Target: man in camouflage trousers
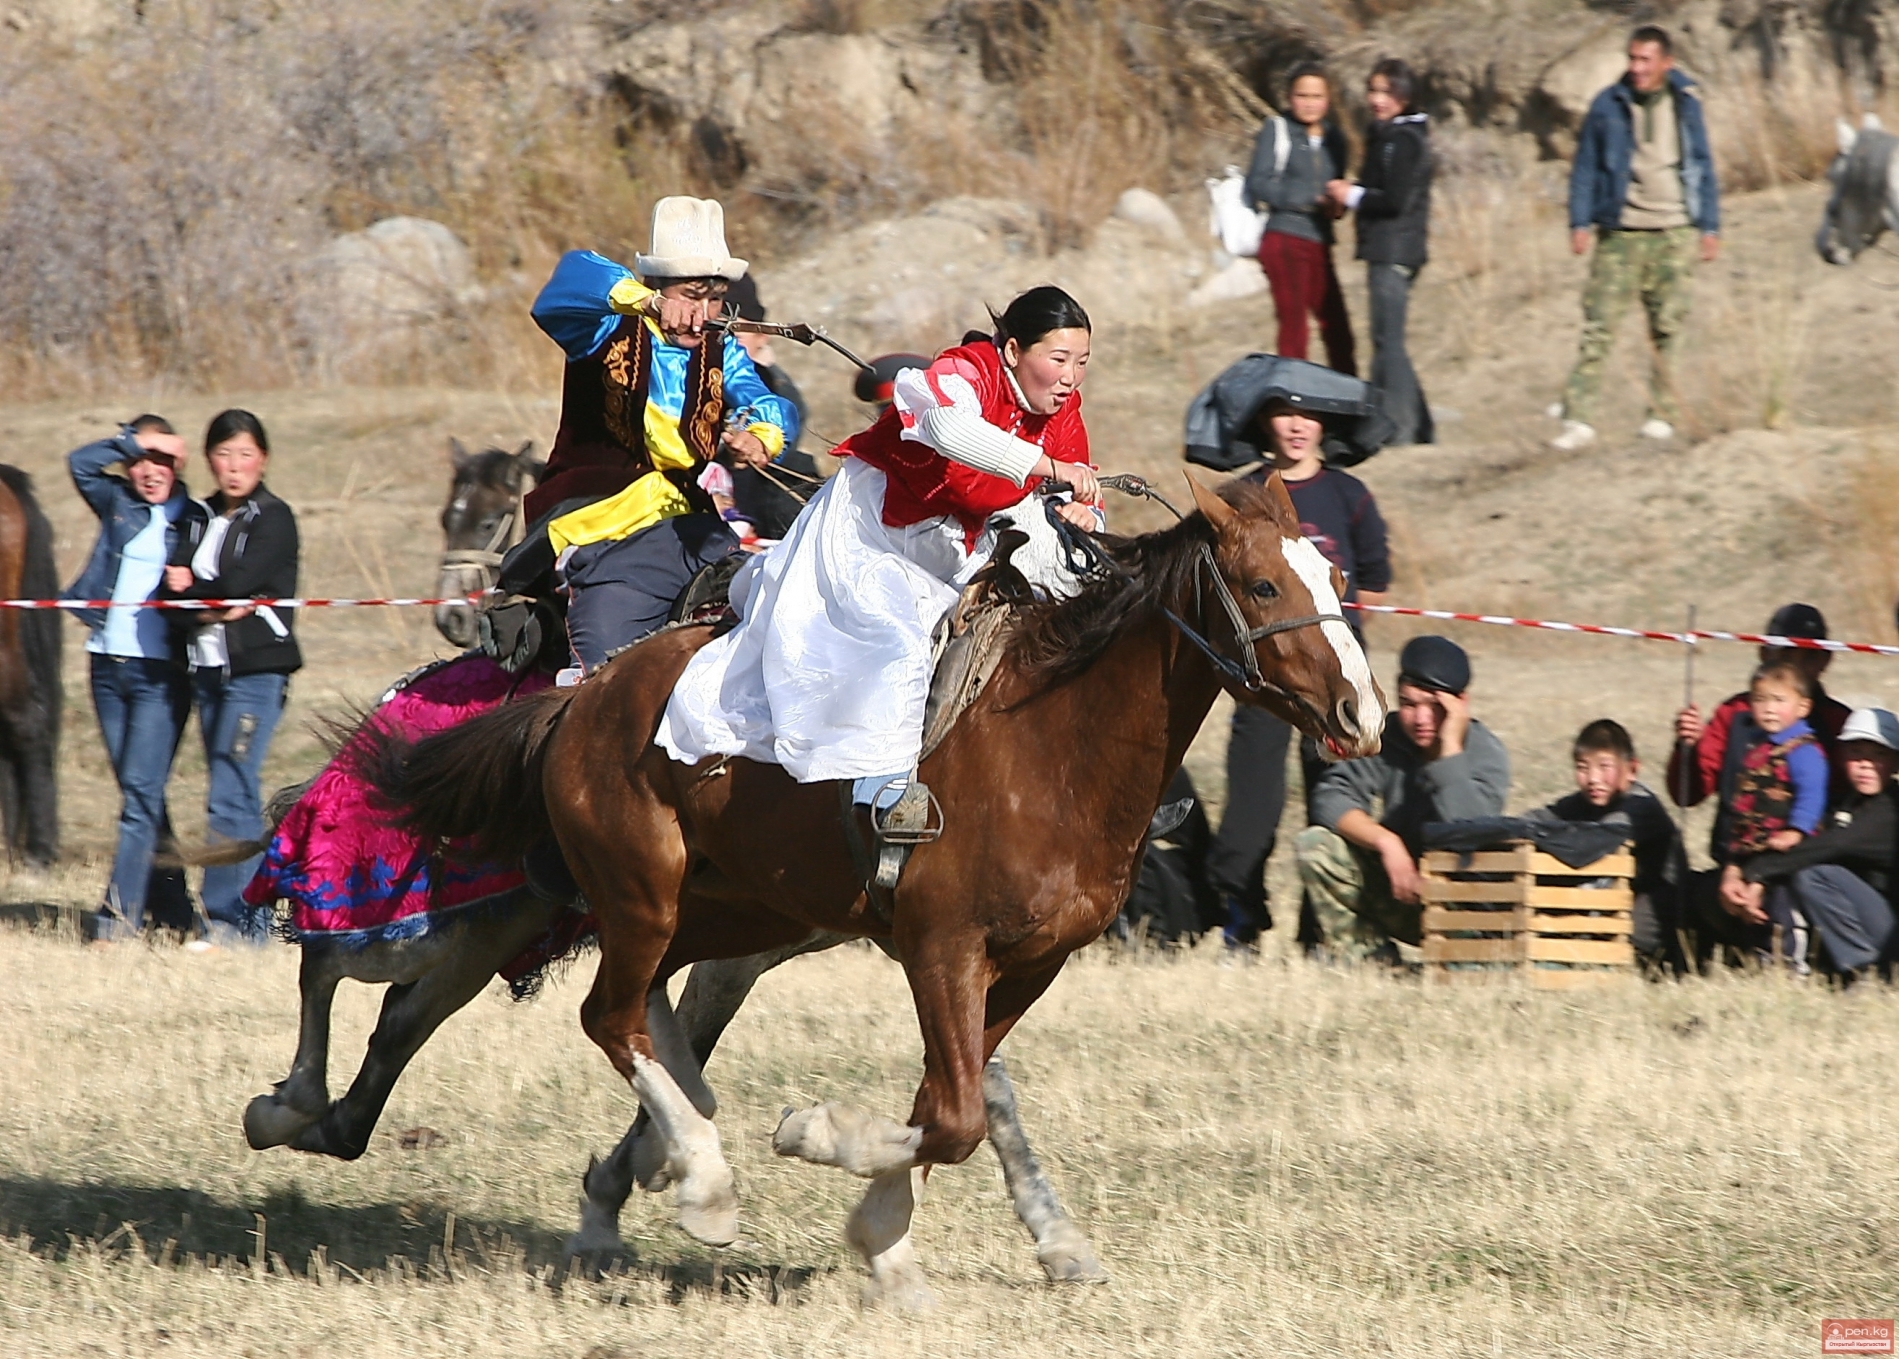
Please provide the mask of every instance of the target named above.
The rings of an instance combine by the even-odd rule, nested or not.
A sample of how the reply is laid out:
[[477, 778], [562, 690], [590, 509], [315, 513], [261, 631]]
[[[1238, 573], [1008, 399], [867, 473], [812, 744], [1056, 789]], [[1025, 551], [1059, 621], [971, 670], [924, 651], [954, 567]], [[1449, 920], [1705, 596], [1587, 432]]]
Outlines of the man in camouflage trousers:
[[1596, 246], [1583, 296], [1584, 321], [1577, 364], [1566, 385], [1559, 414], [1564, 424], [1552, 447], [1575, 452], [1595, 442], [1594, 408], [1615, 332], [1634, 297], [1643, 301], [1652, 348], [1649, 410], [1640, 434], [1657, 441], [1672, 438], [1679, 418], [1674, 379], [1674, 355], [1687, 316], [1694, 264], [1714, 261], [1719, 249], [1719, 207], [1714, 169], [1701, 108], [1692, 81], [1675, 69], [1668, 33], [1648, 25], [1631, 33], [1625, 77], [1598, 94], [1585, 118], [1571, 175], [1570, 212], [1573, 251], [1582, 256]]

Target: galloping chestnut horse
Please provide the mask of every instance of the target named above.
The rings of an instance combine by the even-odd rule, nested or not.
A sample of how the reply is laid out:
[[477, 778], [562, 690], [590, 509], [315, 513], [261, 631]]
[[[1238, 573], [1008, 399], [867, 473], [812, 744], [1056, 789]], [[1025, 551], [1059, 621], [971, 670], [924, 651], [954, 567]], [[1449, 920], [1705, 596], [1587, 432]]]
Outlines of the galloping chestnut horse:
[[872, 1181], [846, 1232], [872, 1273], [865, 1300], [921, 1308], [933, 1301], [909, 1241], [914, 1171], [967, 1159], [985, 1132], [985, 1061], [1076, 950], [1099, 936], [1127, 897], [1153, 812], [1220, 688], [1269, 708], [1343, 758], [1377, 751], [1385, 704], [1339, 608], [1340, 579], [1301, 532], [1278, 476], [1262, 486], [1233, 482], [1217, 495], [1193, 486], [1199, 512], [1157, 534], [1108, 544], [1102, 576], [1070, 600], [1028, 605], [995, 678], [919, 771], [944, 808], [942, 837], [915, 849], [886, 916], [867, 895], [840, 818], [852, 813], [834, 785], [797, 785], [779, 767], [723, 757], [683, 766], [650, 741], [683, 666], [712, 633], [701, 627], [659, 632], [585, 684], [528, 698], [386, 758], [378, 783], [413, 827], [434, 835], [476, 835], [487, 853], [518, 853], [551, 829], [599, 921], [603, 959], [582, 1011], [583, 1028], [631, 1085], [663, 1138], [681, 1226], [713, 1245], [736, 1239], [737, 1202], [702, 1080], [677, 1054], [664, 982], [695, 960], [746, 955], [796, 941], [816, 929], [888, 940], [908, 975], [924, 1042], [924, 1077], [906, 1125], [835, 1102], [785, 1115], [773, 1137], [780, 1154], [843, 1168]]

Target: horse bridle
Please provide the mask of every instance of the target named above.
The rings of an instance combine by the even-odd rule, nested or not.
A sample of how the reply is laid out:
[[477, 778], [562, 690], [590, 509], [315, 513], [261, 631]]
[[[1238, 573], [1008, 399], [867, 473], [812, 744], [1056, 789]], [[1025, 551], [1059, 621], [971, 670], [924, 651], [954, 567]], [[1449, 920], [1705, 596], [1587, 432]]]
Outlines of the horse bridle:
[[[462, 584], [467, 584], [471, 571], [480, 582], [480, 590], [485, 592], [494, 586], [507, 548], [520, 541], [522, 535], [524, 502], [527, 489], [525, 477], [512, 506], [501, 515], [485, 547], [478, 549], [445, 549], [440, 556], [437, 569], [443, 574], [454, 572]], [[477, 591], [464, 591], [472, 595]]]
[[[1196, 647], [1224, 679], [1253, 693], [1269, 693], [1312, 714], [1306, 700], [1266, 678], [1258, 662], [1257, 643], [1269, 637], [1329, 622], [1348, 622], [1342, 612], [1310, 614], [1249, 627], [1235, 595], [1217, 566], [1210, 543], [1196, 544], [1193, 579], [1196, 613], [1206, 618], [1200, 587], [1204, 573], [1238, 644], [1239, 659], [1224, 653], [1211, 639], [1168, 606], [1162, 605], [1161, 612], [1186, 640]], [[1132, 574], [1111, 558], [1091, 536], [1056, 515], [1052, 505], [1046, 510], [1057, 531], [1069, 569], [1085, 579], [1108, 573], [1130, 580]], [[1136, 474], [1115, 474], [1098, 478], [1098, 485], [1133, 496], [1154, 500], [1174, 514], [1177, 520], [1185, 517]]]

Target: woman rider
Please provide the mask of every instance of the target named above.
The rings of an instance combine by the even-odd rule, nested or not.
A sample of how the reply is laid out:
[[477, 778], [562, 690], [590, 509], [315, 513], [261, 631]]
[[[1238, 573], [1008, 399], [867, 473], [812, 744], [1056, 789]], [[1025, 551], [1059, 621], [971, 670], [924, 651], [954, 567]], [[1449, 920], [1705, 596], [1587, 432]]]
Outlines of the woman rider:
[[[659, 728], [658, 741], [674, 758], [689, 763], [719, 753], [782, 765], [799, 782], [852, 779], [854, 802], [891, 809], [881, 820], [885, 829], [921, 829], [928, 798], [907, 780], [919, 756], [932, 664], [932, 632], [994, 547], [990, 517], [1024, 501], [1026, 490], [1047, 480], [1073, 493], [1059, 513], [1082, 529], [1098, 529], [1099, 488], [1091, 468], [1079, 390], [1089, 357], [1090, 323], [1084, 310], [1062, 289], [1045, 285], [1018, 296], [996, 320], [995, 335], [947, 350], [925, 368], [906, 369], [893, 381], [892, 404], [871, 427], [837, 446], [845, 465], [814, 497], [780, 545], [758, 558], [734, 582], [732, 595], [742, 623], [698, 652], [682, 674]], [[1015, 517], [1031, 530], [1043, 522], [1040, 507]], [[1031, 583], [1062, 590], [1065, 584], [1052, 576]]]

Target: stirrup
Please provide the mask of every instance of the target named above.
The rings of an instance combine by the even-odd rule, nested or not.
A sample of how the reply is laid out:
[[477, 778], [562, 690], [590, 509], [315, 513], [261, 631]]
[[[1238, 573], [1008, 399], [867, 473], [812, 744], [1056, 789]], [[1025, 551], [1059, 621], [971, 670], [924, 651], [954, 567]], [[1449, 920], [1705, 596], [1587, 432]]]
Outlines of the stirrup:
[[914, 846], [939, 839], [943, 831], [944, 820], [941, 806], [929, 788], [913, 776], [899, 799], [888, 808], [879, 810], [873, 803], [870, 814], [877, 851], [872, 883], [888, 892], [894, 889]]
[[942, 808], [929, 788], [913, 777], [897, 800], [887, 808], [871, 807], [871, 818], [874, 834], [881, 844], [913, 845], [934, 841], [940, 837], [944, 828]]

